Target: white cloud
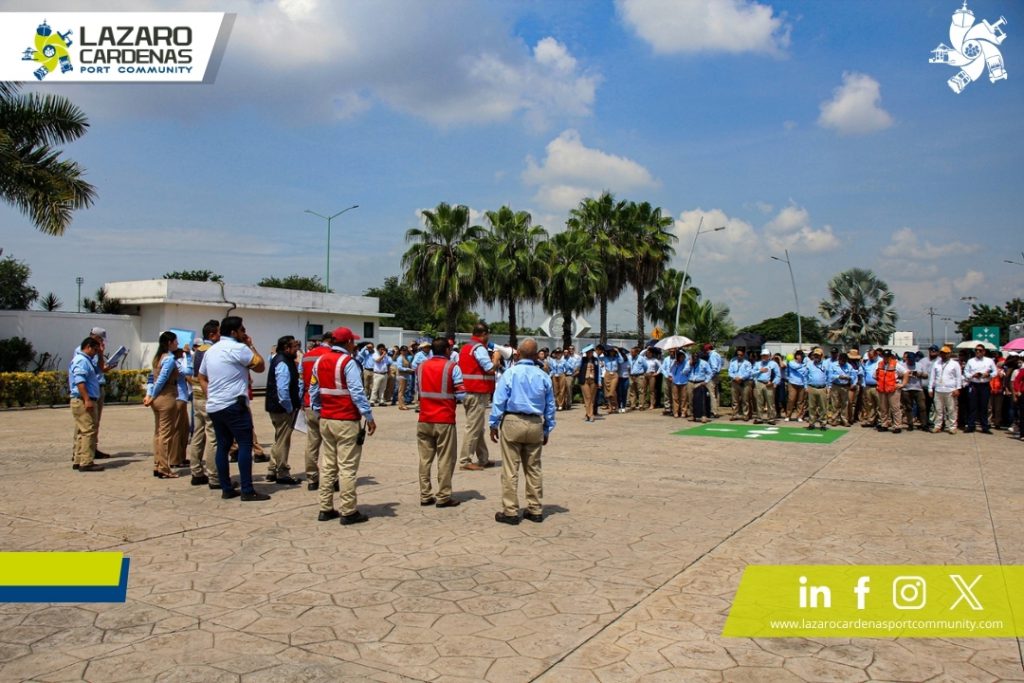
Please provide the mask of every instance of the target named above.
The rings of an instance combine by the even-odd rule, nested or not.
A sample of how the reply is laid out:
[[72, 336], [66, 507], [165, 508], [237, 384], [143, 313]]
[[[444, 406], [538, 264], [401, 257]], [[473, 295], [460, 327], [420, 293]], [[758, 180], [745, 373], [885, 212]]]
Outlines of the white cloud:
[[777, 252], [786, 249], [791, 251], [816, 252], [830, 251], [840, 246], [840, 241], [829, 224], [819, 228], [811, 226], [809, 212], [804, 208], [791, 203], [779, 211], [777, 215], [763, 228], [766, 245]]
[[[699, 228], [702, 234], [694, 247], [694, 258], [719, 263], [731, 262], [740, 263], [753, 259], [764, 260], [764, 256], [758, 254], [759, 237], [751, 224], [738, 218], [730, 217], [722, 209], [705, 210], [698, 208], [693, 210], [683, 211], [675, 221], [673, 229], [678, 238], [677, 255], [685, 262], [695, 234]], [[720, 231], [714, 230], [723, 226], [727, 229]]]
[[979, 271], [968, 269], [964, 275], [953, 280], [953, 284], [957, 291], [963, 294], [971, 294], [971, 292], [985, 283], [985, 275]]
[[883, 249], [883, 255], [892, 259], [933, 260], [956, 255], [975, 252], [979, 250], [979, 245], [969, 245], [956, 241], [941, 245], [936, 245], [926, 241], [922, 243], [917, 234], [910, 227], [905, 227], [896, 231], [892, 236], [891, 243]]
[[876, 80], [865, 74], [849, 72], [843, 74], [843, 84], [835, 90], [832, 99], [824, 102], [820, 105], [821, 113], [818, 120], [820, 126], [834, 129], [843, 135], [861, 135], [876, 132], [890, 127], [893, 123], [892, 116], [881, 107], [880, 85]]
[[742, 53], [746, 52], [780, 54], [789, 44], [790, 27], [770, 6], [749, 0], [617, 0], [617, 8], [624, 22], [660, 54], [711, 52]]
[[540, 163], [531, 157], [526, 158], [526, 168], [522, 174], [522, 181], [529, 186], [538, 186], [534, 200], [546, 208], [565, 210], [575, 207], [582, 198], [608, 190], [617, 194], [639, 189], [656, 187], [658, 183], [645, 167], [630, 159], [585, 146], [578, 132], [570, 129], [565, 131], [547, 145], [545, 159]]

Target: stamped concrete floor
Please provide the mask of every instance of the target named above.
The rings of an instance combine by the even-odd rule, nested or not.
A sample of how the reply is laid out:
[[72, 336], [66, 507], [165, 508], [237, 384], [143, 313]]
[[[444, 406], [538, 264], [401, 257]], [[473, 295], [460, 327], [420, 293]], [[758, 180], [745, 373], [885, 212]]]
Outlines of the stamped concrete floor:
[[[118, 605], [0, 605], [0, 681], [866, 681], [1024, 681], [1020, 642], [1013, 640], [726, 639], [719, 636], [742, 570], [747, 563], [1024, 564], [1024, 446], [1003, 435], [885, 435], [857, 428], [828, 446], [671, 436], [685, 423], [648, 412], [620, 415], [586, 425], [579, 409], [563, 414], [544, 456], [546, 518], [542, 524], [498, 525], [492, 519], [500, 498], [499, 469], [455, 473], [456, 510], [419, 506], [413, 413], [378, 408], [379, 433], [367, 440], [360, 471], [359, 504], [373, 519], [354, 528], [316, 521], [316, 494], [305, 489], [258, 485], [274, 496], [268, 503], [225, 501], [209, 489], [151, 477], [151, 412], [136, 406], [106, 408], [100, 446], [115, 455], [104, 474], [80, 474], [69, 467], [71, 418], [66, 409], [0, 412], [0, 550], [120, 550], [132, 559], [127, 603]], [[305, 437], [295, 435], [292, 462], [300, 472]], [[256, 430], [265, 444], [273, 432], [262, 412]]]

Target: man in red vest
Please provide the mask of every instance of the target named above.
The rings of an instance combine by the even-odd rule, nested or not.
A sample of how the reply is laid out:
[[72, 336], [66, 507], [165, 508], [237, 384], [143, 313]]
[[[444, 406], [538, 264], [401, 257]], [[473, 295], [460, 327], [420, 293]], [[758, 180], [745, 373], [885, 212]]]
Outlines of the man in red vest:
[[[333, 343], [330, 352], [323, 354], [315, 363], [312, 372], [310, 392], [311, 407], [319, 416], [323, 450], [323, 466], [319, 488], [320, 510], [318, 520], [323, 521], [339, 518], [342, 525], [349, 525], [367, 521], [368, 517], [357, 510], [356, 481], [363, 440], [360, 419], [365, 418], [365, 435], [373, 435], [376, 428], [368, 398], [363, 388], [361, 368], [352, 356], [357, 338], [348, 327], [339, 327], [332, 332]], [[334, 481], [340, 477], [340, 513], [333, 508]]]
[[463, 402], [466, 416], [466, 432], [460, 453], [459, 463], [462, 470], [481, 470], [489, 466], [489, 453], [484, 431], [487, 414], [487, 404], [495, 388], [495, 367], [501, 357], [496, 350], [493, 354], [488, 353], [489, 329], [486, 323], [480, 322], [474, 326], [471, 341], [462, 346], [459, 353], [459, 367], [461, 371], [466, 391], [466, 396]]
[[907, 368], [895, 355], [891, 350], [886, 349], [882, 360], [878, 365], [875, 372], [880, 413], [878, 431], [887, 431], [891, 428], [893, 433], [901, 433], [901, 391], [906, 381]]
[[[417, 430], [417, 441], [419, 454], [420, 504], [425, 507], [434, 504], [440, 508], [459, 506], [461, 502], [451, 497], [452, 477], [455, 467], [457, 452], [456, 403], [466, 397], [462, 373], [457, 363], [449, 358], [450, 346], [448, 340], [438, 337], [432, 341], [432, 357], [417, 367], [417, 384], [420, 388], [420, 408]], [[436, 496], [432, 493], [431, 478], [431, 465], [437, 459], [437, 476], [438, 486]]]
[[319, 357], [330, 352], [332, 340], [330, 332], [323, 334], [322, 343], [307, 352], [303, 357], [301, 363], [303, 387], [303, 408], [307, 426], [305, 460], [306, 477], [308, 490], [317, 490], [319, 485], [319, 472], [318, 461], [322, 441], [320, 433], [319, 416], [311, 409], [309, 391], [313, 367]]

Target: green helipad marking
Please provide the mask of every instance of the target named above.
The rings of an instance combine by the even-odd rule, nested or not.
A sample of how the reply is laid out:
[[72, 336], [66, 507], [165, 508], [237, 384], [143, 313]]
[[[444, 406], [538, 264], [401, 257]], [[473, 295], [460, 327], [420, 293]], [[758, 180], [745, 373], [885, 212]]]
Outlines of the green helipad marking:
[[808, 430], [804, 427], [786, 427], [766, 425], [708, 423], [695, 427], [674, 432], [675, 435], [789, 442], [794, 443], [803, 443], [826, 444], [833, 442], [845, 434], [848, 430], [840, 429], [829, 429], [825, 431], [816, 430]]

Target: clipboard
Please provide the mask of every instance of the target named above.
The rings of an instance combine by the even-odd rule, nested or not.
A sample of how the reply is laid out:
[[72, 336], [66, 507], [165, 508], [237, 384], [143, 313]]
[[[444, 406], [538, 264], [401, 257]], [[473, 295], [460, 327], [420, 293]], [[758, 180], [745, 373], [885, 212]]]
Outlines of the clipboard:
[[305, 434], [308, 433], [308, 424], [303, 410], [297, 411], [293, 426], [294, 430]]
[[127, 351], [126, 347], [122, 345], [105, 361], [107, 366], [113, 368], [117, 366], [127, 355]]

